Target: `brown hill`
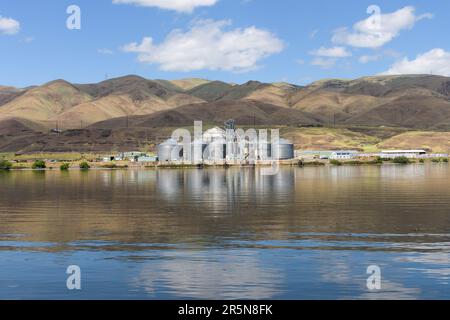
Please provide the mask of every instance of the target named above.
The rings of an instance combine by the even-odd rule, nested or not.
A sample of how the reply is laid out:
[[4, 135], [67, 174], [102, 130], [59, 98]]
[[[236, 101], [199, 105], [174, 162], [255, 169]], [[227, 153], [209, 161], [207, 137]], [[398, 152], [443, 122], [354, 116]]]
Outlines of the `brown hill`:
[[[98, 130], [124, 128], [128, 125], [128, 129], [176, 127], [190, 125], [197, 119], [214, 125], [221, 124], [226, 120], [232, 118], [242, 125], [318, 126], [362, 127], [379, 128], [385, 126], [398, 128], [402, 130], [450, 130], [450, 78], [430, 75], [411, 75], [407, 76], [391, 76], [369, 77], [353, 80], [332, 79], [319, 81], [303, 87], [285, 83], [262, 83], [254, 80], [240, 85], [199, 79], [169, 80], [150, 80], [135, 76], [127, 76], [92, 84], [72, 84], [63, 80], [54, 81], [41, 86], [18, 89], [10, 87], [0, 87], [0, 124], [9, 130], [10, 135], [16, 132], [16, 138], [23, 136], [29, 141], [31, 133], [20, 126], [46, 134], [48, 129], [57, 125], [63, 130], [84, 128], [89, 126], [89, 130]], [[72, 145], [83, 142], [66, 137]]]
[[174, 127], [189, 126], [193, 125], [194, 121], [202, 121], [207, 124], [222, 125], [227, 119], [234, 119], [239, 125], [289, 125], [302, 126], [318, 125], [319, 123], [314, 117], [302, 111], [280, 107], [255, 101], [219, 101], [217, 102], [196, 104], [179, 107], [175, 109], [156, 113], [149, 115], [124, 118], [118, 118], [96, 123], [90, 128], [118, 128], [126, 126], [133, 127]]
[[34, 121], [46, 121], [59, 114], [77, 105], [91, 100], [93, 98], [88, 94], [83, 92], [68, 82], [62, 80], [58, 80], [46, 84], [42, 86], [33, 88], [27, 91], [0, 107], [0, 117], [15, 117], [22, 118]]

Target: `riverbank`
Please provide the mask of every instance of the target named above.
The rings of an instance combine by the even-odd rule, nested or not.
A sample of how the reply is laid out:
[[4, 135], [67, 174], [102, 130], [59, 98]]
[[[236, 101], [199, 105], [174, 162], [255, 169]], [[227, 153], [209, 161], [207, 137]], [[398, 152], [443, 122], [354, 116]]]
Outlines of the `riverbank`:
[[[0, 160], [0, 171], [9, 170], [13, 171], [22, 170], [34, 170], [38, 171], [49, 170], [86, 170], [90, 169], [97, 170], [101, 169], [106, 170], [146, 169], [198, 169], [217, 168], [252, 167], [269, 167], [275, 164], [269, 161], [261, 161], [253, 164], [242, 162], [220, 162], [197, 164], [181, 163], [160, 163], [156, 162], [146, 163], [141, 163], [130, 161], [125, 161], [103, 162], [93, 160], [89, 161], [84, 160], [72, 161], [47, 161], [41, 160], [20, 162], [14, 161]], [[449, 158], [413, 159], [402, 158], [390, 159], [378, 159], [338, 160], [310, 160], [296, 159], [280, 161], [276, 162], [277, 165], [284, 167], [299, 167], [322, 166], [379, 166], [389, 164], [403, 165], [432, 163], [437, 164], [449, 164]]]

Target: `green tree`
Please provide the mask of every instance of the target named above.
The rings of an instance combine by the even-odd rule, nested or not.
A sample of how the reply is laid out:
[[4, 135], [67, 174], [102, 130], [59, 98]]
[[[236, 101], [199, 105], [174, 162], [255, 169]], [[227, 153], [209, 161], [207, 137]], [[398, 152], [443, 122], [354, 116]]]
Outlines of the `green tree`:
[[68, 163], [64, 163], [60, 166], [60, 170], [62, 171], [66, 171], [69, 170], [70, 166], [70, 164]]
[[45, 169], [46, 167], [46, 163], [44, 161], [40, 160], [37, 160], [33, 163], [32, 168], [33, 169]]
[[411, 163], [410, 159], [407, 158], [407, 157], [401, 156], [403, 157], [398, 157], [393, 160], [394, 163], [399, 164], [409, 164]]
[[341, 166], [342, 164], [343, 163], [338, 160], [332, 159], [334, 160], [330, 160], [330, 164], [338, 166]]
[[85, 161], [85, 162], [80, 163], [79, 167], [81, 168], [79, 169], [86, 170], [90, 169], [90, 167], [89, 163]]
[[0, 170], [2, 170], [6, 171], [11, 169], [12, 167], [12, 163], [6, 160], [0, 160]]

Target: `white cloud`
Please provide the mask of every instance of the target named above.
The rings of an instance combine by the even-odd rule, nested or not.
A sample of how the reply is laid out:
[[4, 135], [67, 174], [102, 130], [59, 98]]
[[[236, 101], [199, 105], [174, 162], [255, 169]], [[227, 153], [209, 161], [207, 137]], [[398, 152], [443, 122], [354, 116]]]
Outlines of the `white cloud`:
[[321, 57], [337, 58], [341, 58], [348, 57], [352, 56], [351, 52], [347, 51], [345, 47], [339, 47], [335, 46], [337, 47], [328, 48], [322, 47], [317, 50], [313, 51], [310, 52], [310, 54]]
[[413, 74], [433, 74], [446, 76], [450, 76], [450, 53], [442, 49], [437, 48], [429, 51], [423, 54], [418, 55], [415, 60], [410, 60], [406, 57], [402, 60], [392, 65], [390, 69], [383, 73], [383, 75]]
[[0, 16], [0, 34], [10, 35], [17, 34], [20, 30], [20, 24], [18, 21], [11, 18], [8, 18]]
[[348, 28], [342, 28], [335, 30], [332, 39], [334, 43], [363, 48], [379, 48], [390, 42], [395, 38], [398, 37], [401, 31], [411, 29], [414, 27], [415, 23], [423, 19], [433, 17], [429, 13], [417, 16], [415, 13], [415, 8], [411, 6], [407, 6], [395, 12], [386, 14], [374, 15], [364, 20], [358, 22], [353, 26], [353, 30], [349, 30]]
[[360, 56], [358, 60], [359, 60], [360, 63], [365, 64], [381, 60], [385, 58], [391, 58], [398, 59], [401, 55], [402, 54], [394, 50], [383, 50], [383, 51], [376, 54], [368, 55], [364, 55]]
[[151, 37], [144, 38], [141, 43], [131, 43], [121, 48], [126, 52], [132, 52], [137, 53], [139, 62], [158, 65], [162, 71], [179, 71], [186, 72], [198, 70], [220, 70], [242, 72], [256, 69], [260, 60], [283, 50], [284, 46], [283, 42], [270, 32], [253, 27], [243, 29], [239, 28], [231, 30], [226, 29], [231, 25], [231, 21], [200, 20], [193, 23], [190, 30], [185, 32], [178, 29], [171, 32], [162, 43], [156, 45]]
[[113, 3], [118, 4], [132, 4], [140, 6], [149, 7], [156, 7], [161, 9], [172, 10], [179, 12], [187, 13], [191, 13], [197, 7], [208, 6], [212, 6], [216, 4], [219, 0], [113, 0]]
[[336, 59], [335, 59], [315, 58], [311, 63], [311, 65], [321, 67], [319, 68], [325, 69], [329, 69], [335, 66], [335, 65], [337, 61]]

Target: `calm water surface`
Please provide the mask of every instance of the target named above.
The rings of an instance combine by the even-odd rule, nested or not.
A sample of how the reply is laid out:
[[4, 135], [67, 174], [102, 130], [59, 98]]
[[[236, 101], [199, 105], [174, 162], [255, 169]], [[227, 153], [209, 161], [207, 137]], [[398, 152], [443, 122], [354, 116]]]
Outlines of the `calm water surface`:
[[[277, 176], [263, 176], [255, 169], [178, 170], [59, 172], [18, 172], [0, 173], [0, 299], [255, 299], [378, 299], [391, 298], [414, 299], [450, 299], [450, 166], [442, 164], [431, 165], [312, 168], [284, 168]], [[77, 264], [82, 269], [82, 291], [73, 292], [66, 289], [66, 267]], [[374, 292], [366, 289], [367, 269], [371, 265], [378, 265], [382, 271], [382, 290]]]

